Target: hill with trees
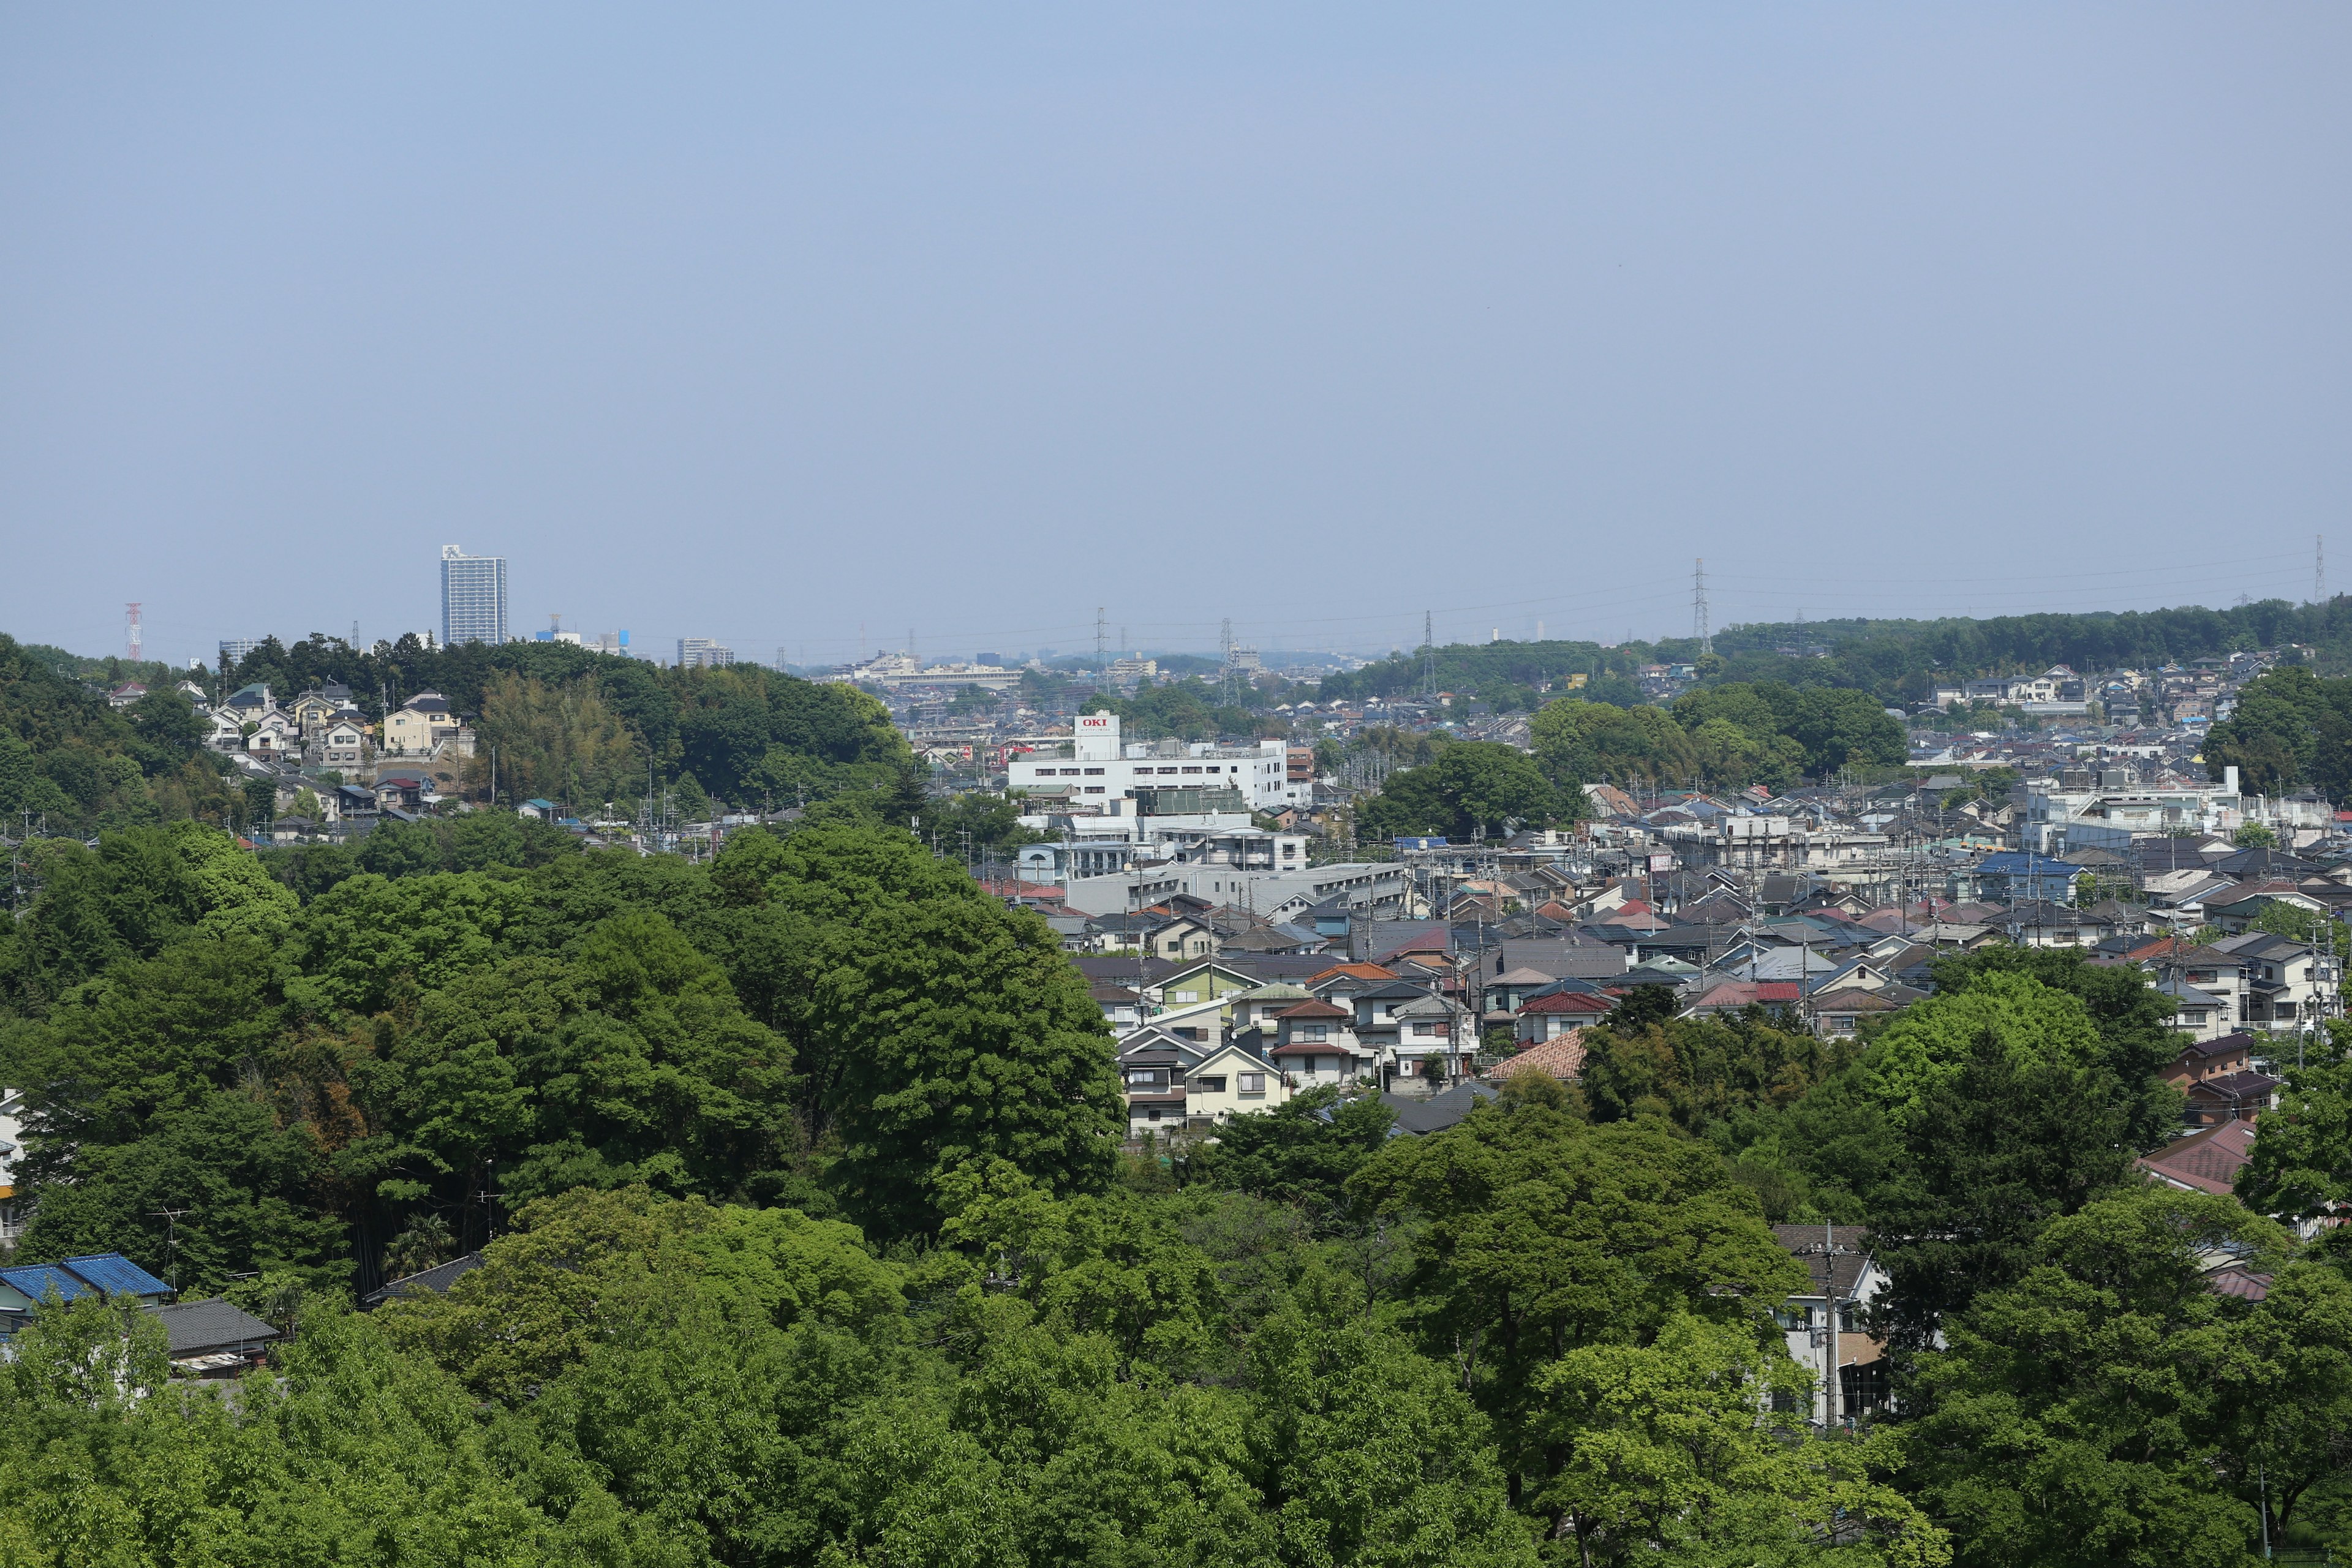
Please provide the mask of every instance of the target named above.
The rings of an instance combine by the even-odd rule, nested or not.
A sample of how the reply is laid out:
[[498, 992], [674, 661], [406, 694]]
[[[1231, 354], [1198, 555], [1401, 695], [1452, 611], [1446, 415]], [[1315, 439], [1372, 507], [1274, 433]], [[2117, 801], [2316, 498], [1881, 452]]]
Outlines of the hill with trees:
[[[1735, 625], [1715, 633], [1706, 679], [1727, 682], [1853, 689], [1886, 704], [1925, 702], [1939, 682], [2038, 672], [2061, 662], [2086, 674], [2116, 668], [2146, 668], [2291, 645], [2311, 647], [2322, 672], [2352, 675], [2352, 604], [2340, 595], [2321, 605], [2273, 600], [2228, 607], [1923, 620], [1859, 619]], [[1665, 638], [1606, 646], [1578, 641], [1499, 642], [1402, 651], [1322, 682], [1322, 695], [1349, 699], [1408, 696], [1423, 687], [1433, 662], [1438, 689], [1473, 696], [1501, 710], [1533, 711], [1545, 700], [1538, 687], [1586, 674], [1585, 698], [1630, 707], [1641, 700], [1632, 678], [1646, 663], [1699, 662], [1705, 656], [1696, 638]]]
[[[1397, 1568], [1679, 1562], [1801, 1564], [2240, 1563], [2263, 1533], [2311, 1548], [2352, 1535], [2352, 1289], [2342, 1247], [2311, 1247], [2227, 1199], [2141, 1185], [2129, 1161], [2177, 1121], [2165, 1004], [2135, 972], [1998, 947], [1939, 963], [1936, 994], [1861, 1040], [1822, 1041], [1773, 1014], [1677, 1020], [1642, 995], [1591, 1030], [1580, 1083], [1526, 1074], [1451, 1129], [1402, 1137], [1383, 1103], [1316, 1089], [1168, 1157], [1120, 1148], [1124, 1107], [1102, 1015], [1042, 923], [848, 802], [820, 805], [788, 833], [743, 832], [710, 864], [594, 850], [501, 813], [377, 832], [344, 860], [255, 857], [195, 824], [130, 827], [72, 848], [0, 949], [0, 1074], [27, 1096], [19, 1196], [37, 1201], [18, 1262], [117, 1247], [193, 1292], [223, 1290], [289, 1336], [231, 1398], [167, 1379], [154, 1320], [93, 1298], [38, 1310], [0, 1378], [0, 1549], [16, 1562], [716, 1564], [1284, 1564]], [[1822, 1434], [1775, 1311], [1807, 1275], [1767, 1222], [1861, 1224], [1895, 1283], [1871, 1323], [1890, 1343], [1897, 1407]], [[2346, 1032], [2290, 1081], [2291, 1125], [2264, 1132], [2248, 1190], [2266, 1206], [2316, 1213], [2352, 1190]], [[470, 1249], [482, 1260], [452, 1287], [353, 1312], [351, 1293]], [[2262, 1300], [2209, 1287], [2216, 1248], [2269, 1279]]]

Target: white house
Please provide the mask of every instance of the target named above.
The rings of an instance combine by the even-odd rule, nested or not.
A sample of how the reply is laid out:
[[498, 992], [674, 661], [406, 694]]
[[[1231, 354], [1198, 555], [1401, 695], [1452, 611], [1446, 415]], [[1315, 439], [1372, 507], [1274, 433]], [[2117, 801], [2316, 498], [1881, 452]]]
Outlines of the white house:
[[1885, 1345], [1866, 1332], [1862, 1315], [1891, 1280], [1864, 1247], [1866, 1226], [1775, 1225], [1772, 1228], [1783, 1247], [1809, 1270], [1810, 1283], [1775, 1311], [1791, 1357], [1813, 1377], [1814, 1392], [1811, 1418], [1816, 1426], [1835, 1426], [1888, 1404], [1890, 1396]]

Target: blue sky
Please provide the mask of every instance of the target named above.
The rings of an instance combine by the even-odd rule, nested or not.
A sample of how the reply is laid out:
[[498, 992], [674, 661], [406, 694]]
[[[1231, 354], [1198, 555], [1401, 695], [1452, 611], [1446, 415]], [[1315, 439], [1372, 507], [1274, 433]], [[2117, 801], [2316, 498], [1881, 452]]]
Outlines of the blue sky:
[[416, 630], [434, 624], [438, 547], [509, 555], [515, 623], [727, 639], [746, 656], [827, 662], [907, 638], [925, 654], [1090, 647], [1097, 605], [1130, 645], [1212, 647], [1223, 619], [1265, 647], [1410, 645], [1430, 610], [1441, 638], [1686, 633], [1693, 557], [1706, 557], [1715, 620], [2125, 607], [2310, 594], [2312, 549], [2352, 499], [2351, 11], [2325, 5], [1318, 6], [86, 6], [0, 10], [0, 630], [94, 652], [119, 646], [124, 601], [143, 601], [150, 653], [184, 660], [225, 636]]

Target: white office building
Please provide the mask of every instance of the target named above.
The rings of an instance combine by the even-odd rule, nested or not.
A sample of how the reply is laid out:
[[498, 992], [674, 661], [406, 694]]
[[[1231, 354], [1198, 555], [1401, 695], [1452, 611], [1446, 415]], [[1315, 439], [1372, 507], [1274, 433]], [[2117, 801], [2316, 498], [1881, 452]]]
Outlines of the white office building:
[[1111, 803], [1134, 800], [1140, 793], [1167, 789], [1236, 789], [1248, 811], [1278, 811], [1292, 801], [1287, 774], [1287, 744], [1280, 740], [1264, 740], [1249, 747], [1223, 747], [1205, 742], [1159, 742], [1122, 744], [1118, 715], [1097, 712], [1076, 717], [1068, 756], [1032, 752], [1015, 757], [1008, 766], [1008, 784], [1013, 789], [1062, 794], [1072, 809], [1096, 808], [1107, 815], [1123, 813]]
[[736, 656], [731, 648], [712, 639], [687, 637], [677, 639], [677, 661], [679, 668], [719, 668], [732, 667]]
[[451, 647], [467, 642], [502, 643], [508, 640], [506, 558], [466, 556], [456, 544], [447, 544], [442, 551], [442, 642]]

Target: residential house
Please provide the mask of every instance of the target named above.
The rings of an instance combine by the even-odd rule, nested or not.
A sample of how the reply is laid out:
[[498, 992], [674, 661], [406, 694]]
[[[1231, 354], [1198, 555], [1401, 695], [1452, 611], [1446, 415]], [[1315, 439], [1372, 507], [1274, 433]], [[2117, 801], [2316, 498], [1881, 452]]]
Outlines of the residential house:
[[1391, 1058], [1399, 1076], [1434, 1082], [1456, 1079], [1469, 1071], [1479, 1043], [1466, 1010], [1452, 999], [1432, 994], [1391, 1007], [1387, 1020], [1396, 1030]]
[[2137, 1168], [2156, 1180], [2179, 1190], [2232, 1196], [2235, 1177], [2250, 1157], [2256, 1124], [2247, 1120], [2230, 1120], [2206, 1125], [2200, 1130], [2170, 1142], [2135, 1161]]
[[330, 721], [320, 737], [320, 755], [321, 763], [330, 767], [355, 766], [367, 761], [368, 742], [364, 727], [352, 717], [341, 716]]
[[110, 708], [119, 710], [127, 708], [137, 702], [147, 694], [148, 687], [137, 681], [127, 681], [108, 691], [107, 699]]
[[2249, 1026], [2270, 1030], [2294, 1030], [2322, 1017], [2325, 1004], [2339, 981], [2338, 960], [2325, 958], [2309, 943], [2263, 931], [2246, 931], [2211, 943], [2216, 950], [2236, 955], [2245, 965], [2246, 1011], [2242, 1021]]
[[[2176, 984], [2189, 987], [2217, 1005], [2212, 1026], [2217, 1033], [2240, 1026], [2250, 1016], [2251, 1003], [2246, 985], [2246, 961], [2235, 954], [2209, 946], [2190, 944], [2177, 937], [2149, 941], [2127, 950], [2126, 957], [2154, 974], [2159, 990]], [[2200, 1001], [2190, 1010], [2203, 1007]]]
[[30, 1321], [37, 1308], [52, 1297], [67, 1303], [90, 1295], [130, 1300], [144, 1304], [161, 1303], [173, 1293], [172, 1287], [115, 1252], [67, 1258], [58, 1262], [0, 1268], [0, 1339], [14, 1333]]
[[1237, 1039], [1208, 1047], [1186, 1072], [1184, 1085], [1187, 1125], [1213, 1125], [1236, 1115], [1265, 1110], [1284, 1103], [1291, 1096], [1282, 1072], [1250, 1045]]
[[1350, 1013], [1334, 1004], [1318, 999], [1296, 1005], [1275, 1016], [1276, 1042], [1265, 1054], [1279, 1066], [1286, 1083], [1294, 1088], [1375, 1082], [1382, 1058], [1380, 1052], [1356, 1037]]
[[278, 1331], [263, 1321], [218, 1297], [194, 1301], [148, 1306], [144, 1310], [159, 1320], [164, 1330], [169, 1361], [173, 1371], [183, 1375], [211, 1379], [236, 1376], [262, 1363], [269, 1347], [280, 1338]]
[[383, 750], [392, 756], [419, 756], [432, 754], [446, 741], [453, 738], [460, 723], [446, 698], [437, 692], [418, 693], [384, 720]]
[[2263, 1111], [2273, 1107], [2284, 1079], [2260, 1071], [2243, 1070], [2203, 1078], [2186, 1087], [2183, 1121], [2195, 1128], [2235, 1121], [2251, 1121]]
[[1271, 1027], [1273, 1020], [1277, 1015], [1300, 1003], [1316, 999], [1314, 993], [1304, 986], [1285, 982], [1275, 982], [1231, 994], [1228, 998], [1232, 1025], [1236, 1033], [1252, 1028]]
[[1890, 1016], [1920, 994], [1900, 985], [1874, 989], [1853, 985], [1844, 985], [1821, 991], [1807, 998], [1802, 1008], [1812, 1023], [1815, 1033], [1826, 1037], [1853, 1037], [1864, 1021]]
[[289, 711], [305, 736], [314, 735], [339, 715], [352, 709], [352, 692], [347, 685], [331, 682], [320, 688], [308, 689], [299, 694], [289, 706]]
[[1514, 1018], [1514, 1043], [1525, 1049], [1580, 1031], [1583, 1026], [1601, 1021], [1614, 1005], [1614, 999], [1601, 993], [1559, 989], [1528, 998], [1519, 1007]]
[[1214, 953], [1219, 946], [1218, 939], [1204, 915], [1184, 914], [1163, 920], [1145, 934], [1146, 951], [1154, 956], [1173, 961], [1202, 958]]
[[1776, 1225], [1771, 1227], [1783, 1248], [1808, 1270], [1809, 1282], [1775, 1310], [1791, 1359], [1811, 1374], [1815, 1391], [1809, 1419], [1818, 1426], [1840, 1426], [1886, 1405], [1892, 1398], [1885, 1343], [1868, 1333], [1863, 1318], [1872, 1302], [1892, 1281], [1865, 1246], [1865, 1226]]
[[1562, 1081], [1572, 1081], [1580, 1076], [1586, 1052], [1583, 1027], [1572, 1027], [1542, 1041], [1529, 1044], [1488, 1069], [1483, 1076], [1491, 1081], [1499, 1082], [1521, 1072], [1538, 1072]]
[[1096, 981], [1089, 984], [1090, 994], [1116, 1033], [1122, 1034], [1139, 1026], [1143, 1021], [1140, 999], [1132, 988], [1107, 981]]
[[2268, 909], [2282, 906], [2318, 916], [2330, 912], [2333, 901], [2305, 889], [2294, 882], [2282, 879], [2246, 882], [2202, 895], [2200, 910], [2205, 921], [2231, 932], [2243, 932]]

